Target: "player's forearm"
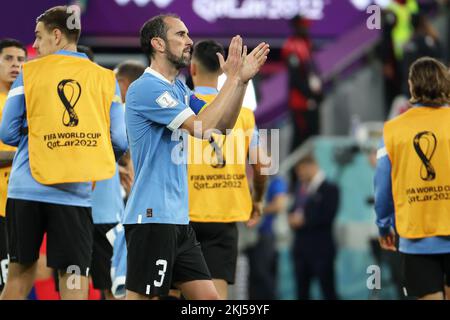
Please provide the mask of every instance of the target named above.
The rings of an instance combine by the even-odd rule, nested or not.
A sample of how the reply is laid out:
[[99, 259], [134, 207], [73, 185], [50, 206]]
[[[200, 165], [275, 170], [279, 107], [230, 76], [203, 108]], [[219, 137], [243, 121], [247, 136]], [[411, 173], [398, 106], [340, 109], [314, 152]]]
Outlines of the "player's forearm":
[[0, 151], [0, 161], [12, 161], [14, 157], [15, 153], [15, 151]]
[[124, 116], [124, 112], [121, 105], [116, 103], [113, 103], [110, 110], [111, 128], [110, 127], [111, 140], [116, 161], [118, 161], [127, 150], [128, 148], [128, 142], [125, 124]]
[[[0, 127], [0, 139], [4, 144], [12, 146], [18, 146], [19, 143], [22, 136], [22, 130], [23, 117], [17, 116], [10, 111], [13, 108], [4, 109], [3, 118]], [[14, 105], [10, 107], [15, 107]]]
[[376, 214], [376, 222], [381, 234], [387, 234], [394, 223], [394, 215], [395, 210], [393, 200], [391, 174], [391, 164], [387, 155], [382, 152], [384, 148], [384, 143], [379, 151], [381, 155], [378, 157], [374, 180], [374, 199], [375, 201], [374, 206]]
[[217, 129], [223, 132], [227, 129], [232, 129], [235, 124], [241, 108], [245, 92], [247, 85], [242, 82], [239, 78], [235, 77], [233, 78], [227, 78], [222, 88], [217, 96], [205, 110], [197, 116], [197, 120], [202, 121], [202, 128], [203, 132], [209, 129]]
[[12, 166], [12, 161], [10, 160], [0, 160], [0, 168], [3, 168]]
[[118, 161], [118, 164], [121, 166], [127, 166], [131, 160], [130, 153], [130, 149], [128, 149], [122, 156]]
[[8, 167], [12, 165], [12, 163], [15, 153], [14, 151], [1, 151], [0, 154], [0, 168]]
[[241, 82], [232, 95], [228, 95], [227, 104], [224, 109], [224, 114], [219, 120], [218, 129], [224, 132], [228, 129], [233, 129], [240, 113], [244, 98], [247, 87], [248, 85]]
[[254, 169], [253, 184], [253, 200], [256, 202], [261, 202], [263, 201], [263, 197], [266, 189], [267, 180], [267, 176], [261, 174], [260, 170], [256, 169], [255, 171]]

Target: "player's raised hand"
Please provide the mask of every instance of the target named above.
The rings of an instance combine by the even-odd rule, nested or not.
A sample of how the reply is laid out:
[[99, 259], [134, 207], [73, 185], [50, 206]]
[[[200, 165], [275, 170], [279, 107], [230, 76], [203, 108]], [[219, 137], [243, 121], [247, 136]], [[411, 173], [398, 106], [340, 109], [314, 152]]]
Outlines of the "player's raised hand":
[[[223, 71], [228, 77], [239, 76], [239, 70], [241, 69], [244, 58], [242, 51], [242, 38], [238, 35], [233, 37], [230, 44], [228, 51], [228, 55], [226, 61], [223, 56], [219, 53], [217, 53], [220, 65]], [[246, 48], [243, 49], [246, 51]]]
[[243, 55], [244, 59], [240, 72], [240, 77], [243, 82], [247, 82], [255, 76], [267, 59], [267, 55], [270, 53], [269, 44], [262, 42], [247, 55]]

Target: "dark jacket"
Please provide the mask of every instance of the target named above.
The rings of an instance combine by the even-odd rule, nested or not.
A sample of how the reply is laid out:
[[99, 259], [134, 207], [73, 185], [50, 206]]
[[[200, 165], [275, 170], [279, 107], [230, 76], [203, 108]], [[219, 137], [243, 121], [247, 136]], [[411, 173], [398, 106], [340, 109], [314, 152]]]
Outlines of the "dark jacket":
[[335, 245], [333, 235], [333, 223], [339, 207], [339, 190], [337, 186], [329, 181], [325, 180], [319, 187], [315, 193], [308, 195], [303, 208], [305, 217], [305, 224], [300, 228], [295, 230], [294, 247], [294, 251], [300, 254], [319, 256], [326, 254], [334, 254], [335, 250]]

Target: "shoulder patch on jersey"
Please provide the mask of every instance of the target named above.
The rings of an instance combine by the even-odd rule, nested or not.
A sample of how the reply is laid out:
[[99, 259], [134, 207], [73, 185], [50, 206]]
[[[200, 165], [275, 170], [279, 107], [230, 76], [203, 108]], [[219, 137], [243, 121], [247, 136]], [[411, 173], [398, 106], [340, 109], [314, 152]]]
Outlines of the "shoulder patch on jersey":
[[168, 91], [165, 91], [164, 93], [159, 96], [156, 100], [156, 101], [161, 108], [170, 108], [174, 107], [178, 105], [178, 103], [176, 99], [172, 97]]

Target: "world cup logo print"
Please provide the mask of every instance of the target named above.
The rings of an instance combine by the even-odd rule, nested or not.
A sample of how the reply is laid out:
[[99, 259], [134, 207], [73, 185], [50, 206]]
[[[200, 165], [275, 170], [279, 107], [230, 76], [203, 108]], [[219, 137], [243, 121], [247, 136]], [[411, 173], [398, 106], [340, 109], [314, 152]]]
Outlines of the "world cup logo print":
[[63, 114], [62, 121], [63, 125], [69, 127], [77, 127], [79, 120], [78, 116], [75, 111], [75, 107], [79, 100], [82, 92], [80, 84], [76, 80], [70, 79], [66, 79], [59, 82], [57, 89], [58, 95], [65, 109]]
[[[211, 156], [211, 160], [213, 161], [214, 157], [216, 161], [211, 163], [211, 167], [218, 169], [225, 167], [226, 163], [222, 148], [219, 146], [215, 139], [211, 136], [212, 137], [208, 140], [212, 148]], [[225, 139], [222, 145], [222, 147], [225, 142]]]
[[425, 181], [433, 181], [436, 177], [436, 172], [431, 162], [431, 160], [435, 152], [437, 145], [437, 141], [436, 137], [432, 132], [428, 131], [422, 131], [415, 135], [413, 142], [414, 148], [416, 152], [422, 163], [420, 170], [420, 178]]

